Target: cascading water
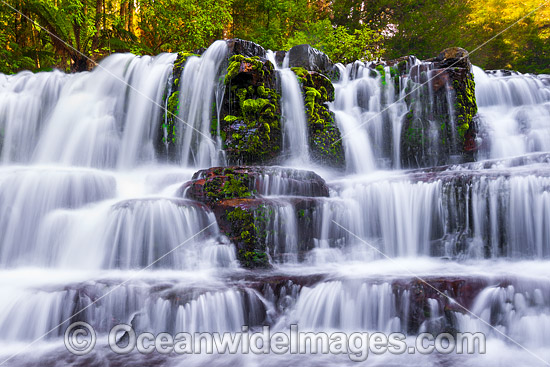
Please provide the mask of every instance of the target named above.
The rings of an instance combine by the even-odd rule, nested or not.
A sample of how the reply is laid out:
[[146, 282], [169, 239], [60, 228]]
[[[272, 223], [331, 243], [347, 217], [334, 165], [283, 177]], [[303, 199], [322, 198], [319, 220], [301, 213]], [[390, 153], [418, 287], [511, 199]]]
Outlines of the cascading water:
[[302, 96], [302, 92], [296, 76], [292, 70], [288, 67], [288, 57], [283, 62], [283, 67], [279, 69], [273, 51], [268, 51], [267, 57], [273, 63], [280, 78], [282, 107], [282, 123], [284, 128], [283, 141], [283, 153], [287, 158], [289, 164], [307, 164], [309, 159], [307, 124], [304, 104]]
[[515, 72], [499, 71], [488, 73], [474, 66], [476, 85], [476, 94], [482, 125], [482, 132], [485, 137], [480, 155], [485, 158], [496, 158], [517, 156], [533, 152], [542, 152], [550, 150], [550, 79], [531, 75], [523, 75]]
[[[549, 87], [543, 76], [483, 72], [474, 68], [480, 116], [481, 144], [477, 162], [408, 171], [401, 171], [403, 130], [405, 118], [430, 119], [430, 143], [441, 139], [436, 111], [454, 115], [454, 91], [448, 83], [429, 83], [424, 90], [410, 93], [412, 86], [435, 73], [431, 66], [409, 57], [404, 75], [396, 77], [390, 67], [359, 63], [338, 67], [340, 78], [335, 84], [335, 99], [330, 107], [343, 138], [347, 164], [345, 173], [310, 164], [307, 117], [299, 81], [288, 65], [277, 70], [282, 95], [283, 161], [294, 167], [260, 166], [247, 187], [236, 186], [235, 179], [253, 170], [249, 166], [210, 178], [207, 171], [192, 177], [197, 170], [225, 164], [220, 126], [213, 130], [212, 120], [219, 121], [226, 86], [223, 81], [227, 58], [233, 50], [220, 40], [199, 56], [188, 56], [177, 84], [180, 97], [175, 129], [175, 156], [166, 162], [159, 123], [167, 118], [165, 112], [176, 54], [165, 54], [154, 57], [114, 54], [91, 72], [69, 75], [57, 72], [0, 76], [0, 355], [0, 364], [17, 352], [5, 365], [157, 364], [194, 366], [211, 365], [354, 365], [345, 355], [250, 355], [150, 356], [142, 355], [118, 356], [106, 349], [106, 335], [115, 324], [127, 323], [138, 332], [236, 332], [245, 324], [257, 331], [264, 324], [287, 334], [291, 323], [312, 331], [435, 333], [484, 331], [488, 340], [487, 355], [383, 355], [370, 357], [375, 365], [504, 365], [533, 366], [543, 364], [509, 340], [507, 336], [547, 361], [550, 351], [544, 339], [550, 336], [550, 202]], [[273, 268], [249, 271], [239, 264], [240, 251], [219, 218], [229, 214], [226, 206], [211, 207], [191, 198], [189, 182], [213, 186], [223, 179], [227, 202], [237, 201], [232, 190], [244, 193], [237, 206], [242, 210], [255, 207], [251, 229], [262, 229], [262, 243]], [[73, 321], [87, 321], [98, 333], [98, 347], [84, 359], [70, 355], [63, 345], [63, 331]], [[446, 104], [431, 103], [436, 88], [442, 88]], [[216, 192], [208, 190], [203, 200], [220, 204]], [[425, 151], [434, 153], [440, 146], [426, 144]], [[326, 179], [297, 168], [314, 169]], [[37, 350], [24, 349], [29, 343], [44, 337], [33, 345]], [[274, 53], [267, 54], [275, 65]]]
[[195, 166], [215, 166], [218, 162], [218, 152], [219, 148], [211, 135], [212, 105], [215, 101], [215, 91], [220, 89], [221, 66], [227, 55], [227, 47], [225, 42], [217, 41], [200, 57], [190, 57], [187, 61], [180, 82], [180, 94], [179, 111], [177, 127], [181, 141], [181, 161], [184, 165]]

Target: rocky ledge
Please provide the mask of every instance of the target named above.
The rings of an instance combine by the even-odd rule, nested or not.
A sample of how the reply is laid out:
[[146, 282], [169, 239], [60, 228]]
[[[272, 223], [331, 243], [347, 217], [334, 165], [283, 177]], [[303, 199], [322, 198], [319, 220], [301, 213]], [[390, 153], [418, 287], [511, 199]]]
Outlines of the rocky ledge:
[[[215, 215], [220, 229], [231, 241], [236, 246], [238, 259], [244, 268], [270, 267], [269, 257], [276, 256], [278, 237], [273, 233], [279, 231], [275, 219], [280, 208], [289, 208], [297, 224], [302, 228], [301, 234], [302, 238], [298, 239], [298, 252], [306, 252], [313, 247], [310, 228], [312, 215], [318, 203], [318, 198], [329, 196], [329, 190], [324, 180], [313, 172], [274, 167], [261, 167], [234, 166], [230, 167], [216, 167], [196, 172], [191, 181], [184, 184], [179, 192], [181, 196], [195, 200], [207, 206]], [[285, 195], [290, 196], [283, 200], [276, 197], [266, 195]]]

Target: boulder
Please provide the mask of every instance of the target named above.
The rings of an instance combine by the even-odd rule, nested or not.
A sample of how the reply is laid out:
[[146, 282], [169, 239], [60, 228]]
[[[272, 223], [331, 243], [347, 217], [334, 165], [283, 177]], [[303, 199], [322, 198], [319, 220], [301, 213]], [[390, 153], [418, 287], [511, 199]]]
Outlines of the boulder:
[[[292, 208], [299, 229], [299, 251], [304, 253], [313, 248], [313, 222], [314, 212], [319, 202], [317, 198], [308, 196], [325, 197], [329, 194], [325, 181], [313, 172], [274, 167], [256, 167], [235, 166], [231, 167], [215, 167], [195, 173], [192, 180], [184, 184], [179, 191], [179, 195], [204, 203], [215, 215], [220, 229], [236, 247], [238, 259], [244, 268], [269, 267], [269, 257], [280, 256], [274, 252], [281, 245], [272, 241], [279, 241], [283, 236], [273, 235], [282, 229], [278, 227], [280, 214], [289, 214], [285, 211], [280, 213], [279, 208]], [[263, 197], [273, 193], [284, 195], [297, 195], [284, 200]], [[273, 192], [272, 186], [280, 187], [278, 192]]]
[[437, 68], [448, 68], [455, 67], [469, 69], [471, 68], [471, 65], [468, 51], [462, 48], [458, 47], [452, 47], [444, 50], [436, 57], [434, 61], [437, 65]]
[[438, 57], [413, 66], [410, 70], [406, 90], [407, 95], [406, 100], [409, 110], [404, 116], [401, 133], [401, 163], [403, 167], [412, 168], [433, 166], [474, 161], [474, 155], [478, 148], [477, 140], [478, 128], [477, 105], [475, 97], [475, 84], [467, 51], [460, 48], [452, 48], [442, 51]]
[[324, 180], [314, 172], [298, 170], [288, 168], [253, 166], [231, 166], [227, 167], [215, 167], [199, 171], [194, 174], [191, 181], [184, 184], [180, 190], [180, 194], [188, 198], [204, 203], [213, 203], [222, 199], [245, 198], [258, 198], [267, 195], [279, 195], [313, 197], [329, 197], [329, 190]]
[[222, 142], [229, 162], [233, 164], [254, 164], [273, 163], [278, 158], [282, 144], [282, 132], [280, 122], [281, 109], [279, 93], [275, 89], [276, 83], [274, 67], [268, 60], [257, 57], [247, 57], [240, 55], [235, 55], [230, 58], [225, 81], [226, 88], [219, 121]]
[[291, 48], [288, 52], [289, 62], [289, 67], [300, 67], [310, 71], [320, 72], [332, 80], [338, 80], [339, 76], [338, 70], [327, 55], [307, 44], [302, 44]]
[[228, 52], [229, 56], [237, 55], [241, 55], [245, 57], [252, 57], [257, 56], [262, 58], [266, 58], [266, 50], [261, 46], [251, 41], [244, 40], [236, 38], [232, 39], [226, 41], [228, 48]]

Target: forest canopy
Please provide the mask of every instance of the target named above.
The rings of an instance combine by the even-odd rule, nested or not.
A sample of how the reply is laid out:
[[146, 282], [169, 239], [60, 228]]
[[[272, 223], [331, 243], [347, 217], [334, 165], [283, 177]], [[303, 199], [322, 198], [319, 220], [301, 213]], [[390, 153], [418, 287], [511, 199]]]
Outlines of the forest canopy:
[[[298, 0], [0, 0], [0, 72], [11, 73], [26, 69], [36, 71], [57, 68], [68, 71], [87, 70], [93, 65], [87, 58], [97, 61], [114, 52], [131, 52], [137, 54], [157, 54], [162, 52], [191, 51], [207, 46], [217, 39], [240, 38], [257, 42], [267, 49], [280, 50], [304, 43], [308, 43], [328, 54], [336, 62], [347, 62], [357, 59], [371, 60], [381, 58], [390, 59], [411, 54], [423, 59], [435, 56], [444, 48], [458, 46], [473, 52], [470, 58], [475, 65], [491, 69], [515, 69], [523, 72], [550, 73], [550, 5], [546, 4], [534, 12], [542, 4], [542, 0], [322, 0], [318, 1]], [[499, 35], [504, 30], [516, 22], [510, 29]], [[476, 49], [490, 39], [487, 45]]]

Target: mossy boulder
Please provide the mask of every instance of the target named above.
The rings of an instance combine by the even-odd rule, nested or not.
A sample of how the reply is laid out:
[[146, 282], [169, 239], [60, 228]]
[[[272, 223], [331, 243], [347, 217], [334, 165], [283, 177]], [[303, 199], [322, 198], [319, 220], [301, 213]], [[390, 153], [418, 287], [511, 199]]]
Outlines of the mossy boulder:
[[406, 100], [409, 110], [403, 119], [401, 135], [401, 165], [408, 168], [424, 167], [474, 161], [474, 154], [477, 150], [477, 105], [475, 97], [475, 85], [468, 54], [464, 49], [452, 48], [443, 51], [438, 57], [411, 67], [408, 82], [405, 91], [407, 95]]
[[338, 69], [334, 65], [328, 56], [321, 51], [314, 48], [307, 44], [303, 44], [292, 47], [288, 52], [289, 65], [291, 68], [296, 67], [303, 68], [309, 71], [314, 71], [323, 74], [332, 80], [337, 81], [340, 77]]
[[329, 194], [325, 181], [313, 172], [274, 167], [261, 167], [232, 166], [228, 167], [215, 167], [195, 173], [192, 180], [184, 184], [180, 190], [180, 195], [200, 202], [208, 207], [215, 215], [220, 229], [236, 247], [238, 260], [244, 268], [269, 267], [269, 257], [279, 256], [275, 252], [276, 245], [273, 241], [282, 236], [274, 236], [274, 232], [278, 231], [276, 216], [281, 206], [290, 205], [294, 208], [296, 222], [300, 229], [299, 251], [305, 252], [313, 248], [314, 222], [312, 218], [319, 213], [314, 212], [321, 201], [317, 198], [295, 196], [284, 202], [263, 196], [274, 193], [268, 188], [275, 183], [288, 188], [280, 192], [284, 194], [305, 195], [325, 197]]
[[345, 157], [341, 139], [341, 134], [335, 122], [333, 113], [329, 109], [327, 103], [334, 100], [334, 87], [331, 81], [325, 76], [317, 72], [311, 71], [298, 67], [291, 68], [297, 76], [302, 87], [308, 123], [308, 132], [311, 156], [313, 160], [334, 167], [341, 168], [345, 166]]
[[281, 149], [282, 137], [280, 122], [281, 107], [280, 102], [280, 97], [275, 88], [276, 84], [274, 66], [267, 60], [256, 57], [247, 57], [240, 55], [235, 55], [230, 58], [224, 81], [226, 88], [220, 123], [221, 137], [228, 161], [235, 164], [254, 164], [271, 163], [275, 161]]
[[271, 166], [230, 166], [226, 167], [215, 167], [199, 171], [194, 174], [191, 181], [184, 184], [180, 190], [180, 194], [206, 204], [211, 204], [223, 199], [246, 198], [259, 198], [270, 195], [279, 195], [313, 197], [329, 197], [329, 189], [325, 182], [320, 176], [313, 172]]
[[182, 187], [181, 192], [187, 197], [206, 204], [212, 204], [224, 199], [243, 198], [251, 198], [255, 197], [255, 185], [256, 175], [259, 170], [254, 167], [215, 167], [207, 170], [203, 170], [199, 171], [193, 175], [192, 180], [188, 182]]

